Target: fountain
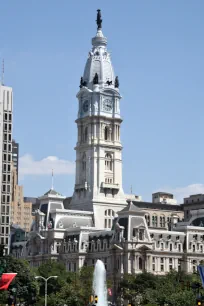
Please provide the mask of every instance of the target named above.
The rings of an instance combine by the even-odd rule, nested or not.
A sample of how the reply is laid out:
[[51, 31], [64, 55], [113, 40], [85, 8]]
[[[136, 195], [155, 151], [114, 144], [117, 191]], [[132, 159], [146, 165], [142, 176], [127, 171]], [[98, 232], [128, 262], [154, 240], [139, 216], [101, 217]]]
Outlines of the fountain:
[[107, 295], [106, 276], [106, 272], [104, 264], [101, 260], [97, 260], [94, 271], [93, 284], [93, 290], [94, 296], [98, 298], [97, 306], [107, 306], [108, 304], [107, 299]]

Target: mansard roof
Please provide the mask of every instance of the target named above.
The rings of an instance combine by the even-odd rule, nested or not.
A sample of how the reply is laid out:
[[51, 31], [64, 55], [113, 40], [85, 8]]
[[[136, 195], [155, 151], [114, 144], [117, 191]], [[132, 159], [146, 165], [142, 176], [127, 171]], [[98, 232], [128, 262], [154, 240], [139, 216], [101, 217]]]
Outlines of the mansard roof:
[[52, 195], [61, 196], [63, 195], [59, 193], [53, 189], [51, 189], [45, 193], [44, 196], [48, 195]]

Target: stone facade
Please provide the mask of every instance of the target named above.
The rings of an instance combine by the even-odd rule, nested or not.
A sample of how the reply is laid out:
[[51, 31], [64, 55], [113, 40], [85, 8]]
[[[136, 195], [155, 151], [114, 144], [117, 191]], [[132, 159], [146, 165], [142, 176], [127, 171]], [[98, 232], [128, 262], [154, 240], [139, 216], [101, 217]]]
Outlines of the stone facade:
[[[202, 194], [197, 202], [192, 204], [192, 196], [190, 202], [186, 199], [183, 205], [177, 205], [173, 195], [165, 192], [153, 193], [152, 202], [144, 202], [140, 196], [130, 195], [125, 195], [122, 186], [122, 147], [120, 136], [121, 119], [120, 114], [120, 98], [118, 78], [116, 82], [109, 54], [106, 48], [107, 40], [102, 34], [102, 30], [98, 29], [96, 36], [92, 40], [93, 47], [89, 54], [84, 74], [80, 83], [80, 90], [77, 95], [79, 106], [77, 122], [78, 136], [76, 148], [76, 177], [73, 197], [67, 199], [52, 189], [39, 198], [39, 208], [35, 212], [35, 219], [26, 242], [21, 243], [21, 256], [27, 259], [32, 266], [38, 266], [47, 259], [53, 259], [63, 261], [68, 271], [76, 271], [85, 265], [94, 265], [97, 259], [104, 260], [108, 276], [114, 280], [115, 292], [118, 281], [125, 273], [137, 274], [146, 271], [161, 275], [173, 269], [193, 272], [200, 261], [204, 259], [204, 204]], [[13, 242], [12, 247], [12, 252], [15, 256], [19, 242]], [[66, 203], [66, 210], [62, 202]]]

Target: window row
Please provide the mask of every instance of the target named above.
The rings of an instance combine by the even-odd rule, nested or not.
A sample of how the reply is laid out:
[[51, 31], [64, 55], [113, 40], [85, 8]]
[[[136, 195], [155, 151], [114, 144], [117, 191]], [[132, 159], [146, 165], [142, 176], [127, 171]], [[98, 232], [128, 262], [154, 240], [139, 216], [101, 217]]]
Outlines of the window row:
[[5, 182], [10, 183], [11, 181], [11, 175], [9, 174], [3, 174], [2, 177], [2, 181]]
[[9, 227], [5, 226], [1, 226], [1, 234], [5, 234], [8, 235], [9, 233]]
[[1, 208], [1, 214], [4, 214], [9, 215], [9, 207], [10, 209], [9, 205], [2, 205]]
[[9, 224], [9, 216], [2, 216], [1, 219], [1, 223], [4, 224]]
[[[182, 249], [182, 244], [180, 243], [175, 242], [174, 244], [170, 242], [166, 242], [166, 243], [158, 241], [157, 244], [157, 248], [161, 249], [162, 250], [166, 249], [170, 251], [177, 250], [175, 251], [181, 252], [183, 248]], [[155, 241], [155, 245], [156, 247], [156, 243]]]
[[[10, 204], [10, 195], [6, 195], [4, 193], [2, 196], [2, 203], [6, 203]], [[9, 185], [8, 185], [9, 187], [11, 186]]]
[[199, 244], [194, 244], [190, 243], [189, 250], [193, 251], [191, 252], [196, 252], [201, 251], [199, 252], [203, 253], [203, 245], [202, 245], [198, 243]]
[[4, 139], [2, 140], [6, 141], [11, 142], [12, 140], [11, 134], [9, 133], [4, 133]]
[[11, 172], [11, 164], [5, 164], [4, 162], [3, 167], [3, 172]]
[[171, 217], [160, 216], [154, 215], [150, 218], [150, 215], [146, 214], [145, 217], [147, 224], [147, 226], [154, 227], [162, 227], [164, 228], [171, 224]]
[[3, 143], [3, 151], [7, 151], [5, 152], [9, 151], [7, 152], [12, 152], [12, 144], [11, 143], [7, 144], [8, 143]]
[[4, 116], [4, 121], [12, 121], [12, 114], [10, 113], [6, 113], [5, 111]]
[[4, 153], [3, 156], [3, 161], [7, 162], [11, 162], [11, 158], [12, 160], [11, 155], [12, 154], [8, 154]]
[[4, 184], [2, 186], [2, 192], [6, 193], [10, 193], [11, 191], [11, 187], [8, 183], [8, 185]]
[[113, 178], [105, 178], [105, 183], [110, 184], [114, 183], [113, 182]]
[[99, 239], [95, 241], [92, 240], [89, 244], [89, 250], [90, 252], [101, 251], [105, 251], [110, 248], [110, 240], [108, 239], [100, 239], [99, 241]]
[[4, 244], [8, 245], [8, 237], [1, 237], [1, 241], [0, 239], [1, 245], [6, 245]]
[[113, 171], [113, 162], [112, 155], [110, 153], [106, 153], [105, 158], [105, 170], [108, 171], [106, 170], [110, 171]]
[[10, 124], [4, 123], [4, 131], [6, 131], [11, 132], [12, 130], [12, 124]]

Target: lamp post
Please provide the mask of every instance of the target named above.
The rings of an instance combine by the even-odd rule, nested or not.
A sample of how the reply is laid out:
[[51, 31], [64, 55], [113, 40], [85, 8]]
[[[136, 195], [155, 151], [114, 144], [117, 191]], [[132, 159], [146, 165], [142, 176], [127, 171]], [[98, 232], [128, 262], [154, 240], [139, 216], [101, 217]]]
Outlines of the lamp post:
[[57, 276], [51, 276], [47, 278], [47, 279], [41, 276], [36, 276], [35, 279], [43, 279], [45, 283], [45, 306], [47, 306], [47, 284], [49, 279], [54, 278], [55, 278], [55, 279], [59, 277]]

